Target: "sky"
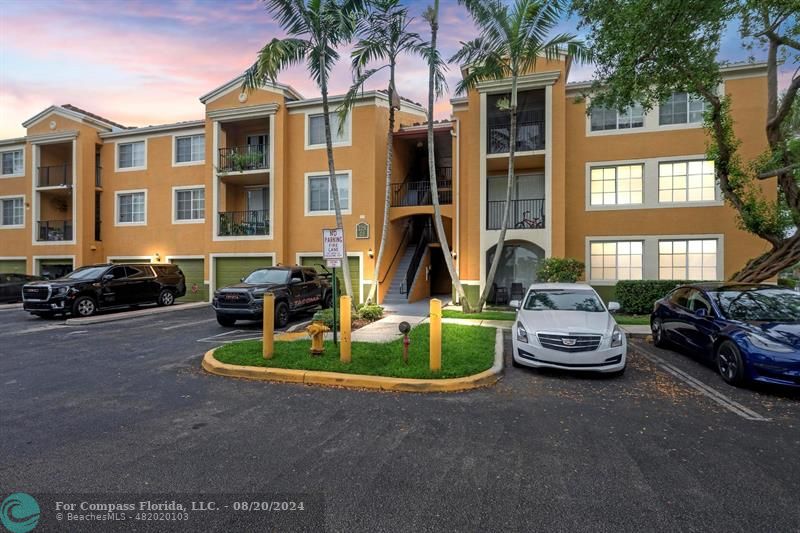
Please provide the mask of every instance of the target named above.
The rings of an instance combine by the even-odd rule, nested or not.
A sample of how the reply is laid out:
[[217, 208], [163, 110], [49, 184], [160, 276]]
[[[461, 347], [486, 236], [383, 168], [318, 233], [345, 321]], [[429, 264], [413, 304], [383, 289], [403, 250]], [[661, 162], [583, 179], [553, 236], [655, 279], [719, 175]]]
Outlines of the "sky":
[[[271, 38], [285, 36], [259, 0], [58, 0], [0, 0], [0, 139], [26, 135], [21, 123], [53, 104], [71, 104], [128, 126], [142, 126], [203, 118], [204, 109], [198, 98], [239, 75], [254, 62], [258, 49]], [[447, 59], [458, 49], [459, 41], [469, 39], [476, 31], [465, 10], [454, 0], [441, 1], [440, 51]], [[402, 96], [418, 102], [427, 102], [427, 67], [420, 58], [404, 58], [398, 67], [397, 88]], [[301, 66], [285, 71], [278, 80], [294, 87], [306, 98], [320, 94]], [[332, 74], [331, 94], [346, 92], [351, 80], [347, 49], [342, 49], [342, 58]], [[723, 41], [721, 60], [744, 61], [751, 53], [743, 50], [734, 30]], [[448, 74], [450, 93], [435, 104], [436, 118], [446, 118], [450, 112], [449, 99], [461, 74], [456, 65], [451, 65]], [[413, 20], [412, 29], [427, 39], [430, 33], [420, 15], [430, 0], [407, 1]], [[592, 68], [586, 65], [573, 67], [568, 81], [591, 80]], [[576, 18], [564, 20], [556, 31], [578, 33]], [[367, 89], [385, 88], [385, 79], [376, 79]], [[786, 86], [791, 72], [787, 67], [782, 73], [782, 86]], [[765, 54], [755, 52], [756, 60]]]

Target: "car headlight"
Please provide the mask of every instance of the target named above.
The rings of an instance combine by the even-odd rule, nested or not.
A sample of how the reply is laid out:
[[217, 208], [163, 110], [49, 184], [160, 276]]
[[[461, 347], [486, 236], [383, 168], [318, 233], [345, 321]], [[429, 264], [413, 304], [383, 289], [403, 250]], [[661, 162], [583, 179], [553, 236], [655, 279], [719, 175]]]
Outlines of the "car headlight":
[[748, 341], [758, 348], [769, 351], [787, 353], [794, 351], [791, 347], [778, 343], [762, 336], [751, 333], [747, 334]]
[[528, 343], [528, 337], [527, 332], [522, 323], [518, 321], [516, 325], [517, 331], [517, 340], [520, 342]]
[[66, 294], [68, 292], [68, 288], [66, 287], [56, 287], [58, 288], [54, 288], [52, 293], [54, 296], [58, 296]]
[[611, 347], [617, 347], [622, 346], [623, 340], [623, 335], [621, 331], [618, 326], [615, 326], [612, 332], [611, 337]]

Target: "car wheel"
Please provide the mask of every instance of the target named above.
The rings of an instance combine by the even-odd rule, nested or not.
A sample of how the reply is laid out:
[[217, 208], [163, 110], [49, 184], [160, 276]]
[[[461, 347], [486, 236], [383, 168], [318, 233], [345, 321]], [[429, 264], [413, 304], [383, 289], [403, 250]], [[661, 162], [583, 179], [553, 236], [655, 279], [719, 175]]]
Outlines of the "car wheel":
[[289, 310], [288, 305], [284, 302], [280, 302], [276, 304], [275, 309], [274, 323], [276, 328], [284, 328], [288, 324], [289, 320]]
[[744, 364], [740, 350], [733, 341], [726, 340], [717, 347], [716, 356], [717, 369], [724, 380], [731, 385], [739, 386], [745, 381]]
[[93, 315], [96, 313], [97, 309], [95, 301], [90, 297], [86, 296], [82, 296], [77, 298], [73, 305], [72, 311], [74, 315], [81, 317], [88, 317]]
[[331, 308], [333, 304], [333, 297], [331, 292], [329, 291], [324, 298], [322, 305], [322, 308], [325, 309]]
[[171, 290], [167, 289], [162, 289], [159, 295], [157, 302], [158, 306], [169, 306], [175, 303], [175, 298], [174, 294]]
[[234, 326], [236, 322], [236, 319], [228, 316], [222, 315], [217, 315], [217, 319], [218, 323], [222, 326], [229, 327]]
[[665, 334], [662, 320], [659, 318], [654, 318], [651, 323], [651, 327], [653, 342], [655, 346], [663, 348], [668, 346], [668, 342]]

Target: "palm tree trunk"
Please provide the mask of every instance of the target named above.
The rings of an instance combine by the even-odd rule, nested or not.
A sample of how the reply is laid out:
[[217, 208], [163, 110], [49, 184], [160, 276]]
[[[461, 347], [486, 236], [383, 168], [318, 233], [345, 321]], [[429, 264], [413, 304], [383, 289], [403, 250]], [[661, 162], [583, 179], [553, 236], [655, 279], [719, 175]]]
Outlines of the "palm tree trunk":
[[[327, 83], [327, 78], [323, 75], [321, 78], [321, 88], [327, 155], [330, 187], [334, 202], [336, 225], [342, 232], [344, 238], [342, 246], [343, 253], [342, 264], [341, 268], [345, 286], [345, 294], [352, 296], [353, 295], [346, 248], [346, 237], [344, 233], [340, 202], [338, 190], [338, 181], [336, 177], [330, 122]], [[351, 300], [354, 306], [356, 302]]]
[[390, 67], [390, 77], [388, 89], [389, 109], [389, 116], [387, 138], [386, 163], [385, 192], [385, 200], [383, 221], [381, 239], [374, 268], [372, 283], [368, 297], [365, 301], [369, 303], [377, 303], [376, 292], [377, 294], [379, 273], [388, 237], [390, 220], [389, 214], [390, 206], [390, 196], [393, 160], [393, 130], [395, 122], [395, 108], [393, 104], [395, 73], [395, 64], [393, 60]]
[[[434, 0], [433, 15], [430, 20], [431, 30], [431, 54], [429, 68], [429, 84], [427, 130], [429, 176], [434, 216], [434, 224], [448, 271], [464, 311], [469, 313], [470, 305], [463, 290], [458, 274], [455, 270], [452, 257], [446, 235], [444, 231], [438, 194], [437, 178], [435, 166], [434, 139], [434, 120], [435, 70], [434, 54], [436, 50], [437, 43], [439, 0]], [[458, 230], [453, 224], [453, 232]]]
[[517, 76], [516, 71], [512, 71], [512, 81], [510, 111], [509, 156], [509, 163], [505, 207], [498, 241], [495, 248], [495, 252], [489, 272], [487, 276], [485, 285], [478, 303], [478, 311], [482, 311], [492, 287], [501, 257], [507, 230], [510, 211], [512, 194], [515, 180], [515, 151], [517, 123]]

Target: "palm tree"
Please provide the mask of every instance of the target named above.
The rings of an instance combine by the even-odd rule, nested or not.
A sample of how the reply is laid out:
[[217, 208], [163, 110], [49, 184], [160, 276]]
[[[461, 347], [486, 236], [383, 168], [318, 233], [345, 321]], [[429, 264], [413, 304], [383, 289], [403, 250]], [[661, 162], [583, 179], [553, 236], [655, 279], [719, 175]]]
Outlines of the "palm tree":
[[[343, 233], [343, 226], [337, 179], [336, 179], [330, 122], [330, 113], [328, 97], [328, 84], [330, 73], [339, 56], [336, 47], [349, 41], [355, 30], [357, 18], [364, 8], [364, 0], [265, 0], [268, 10], [277, 20], [289, 37], [282, 39], [273, 38], [259, 51], [257, 60], [245, 73], [243, 85], [244, 90], [253, 91], [260, 87], [266, 79], [275, 82], [279, 72], [287, 67], [305, 62], [307, 70], [321, 91], [330, 187], [334, 202], [336, 225]], [[346, 294], [353, 295], [346, 249], [344, 249], [342, 268]]]
[[464, 311], [469, 312], [470, 306], [453, 263], [453, 260], [443, 225], [438, 193], [434, 146], [434, 120], [433, 116], [435, 98], [442, 96], [446, 88], [446, 81], [444, 75], [445, 65], [438, 51], [437, 47], [439, 0], [434, 0], [434, 4], [427, 8], [423, 16], [430, 26], [431, 30], [431, 41], [424, 51], [429, 67], [429, 81], [427, 120], [427, 137], [429, 176], [434, 216], [434, 224], [448, 271]]
[[[399, 0], [373, 0], [371, 12], [359, 21], [356, 32], [360, 37], [352, 54], [352, 67], [354, 75], [354, 82], [346, 96], [340, 112], [340, 126], [345, 123], [344, 116], [352, 107], [359, 93], [363, 92], [364, 84], [375, 74], [385, 69], [389, 72], [387, 92], [390, 105], [389, 110], [387, 138], [384, 216], [380, 243], [367, 302], [372, 302], [376, 297], [379, 273], [389, 233], [389, 217], [393, 154], [393, 142], [395, 122], [395, 112], [400, 109], [400, 99], [395, 87], [395, 79], [397, 60], [403, 53], [422, 54], [424, 43], [417, 33], [407, 31], [412, 19], [408, 19], [408, 10], [400, 5]], [[382, 65], [371, 68], [366, 67], [377, 61], [383, 61]]]
[[558, 34], [548, 39], [549, 34], [558, 23], [564, 11], [561, 0], [518, 0], [510, 7], [497, 0], [459, 0], [467, 9], [481, 33], [479, 37], [466, 42], [461, 42], [461, 49], [449, 60], [469, 66], [467, 73], [457, 86], [457, 92], [462, 93], [474, 88], [481, 80], [511, 79], [510, 102], [506, 101], [510, 117], [509, 142], [509, 159], [506, 198], [501, 228], [491, 266], [478, 305], [478, 311], [482, 310], [493, 284], [504, 246], [515, 180], [515, 158], [517, 123], [518, 77], [534, 70], [539, 56], [543, 56], [550, 60], [555, 59], [564, 51], [578, 61], [588, 60], [589, 54], [583, 43], [570, 34]]

